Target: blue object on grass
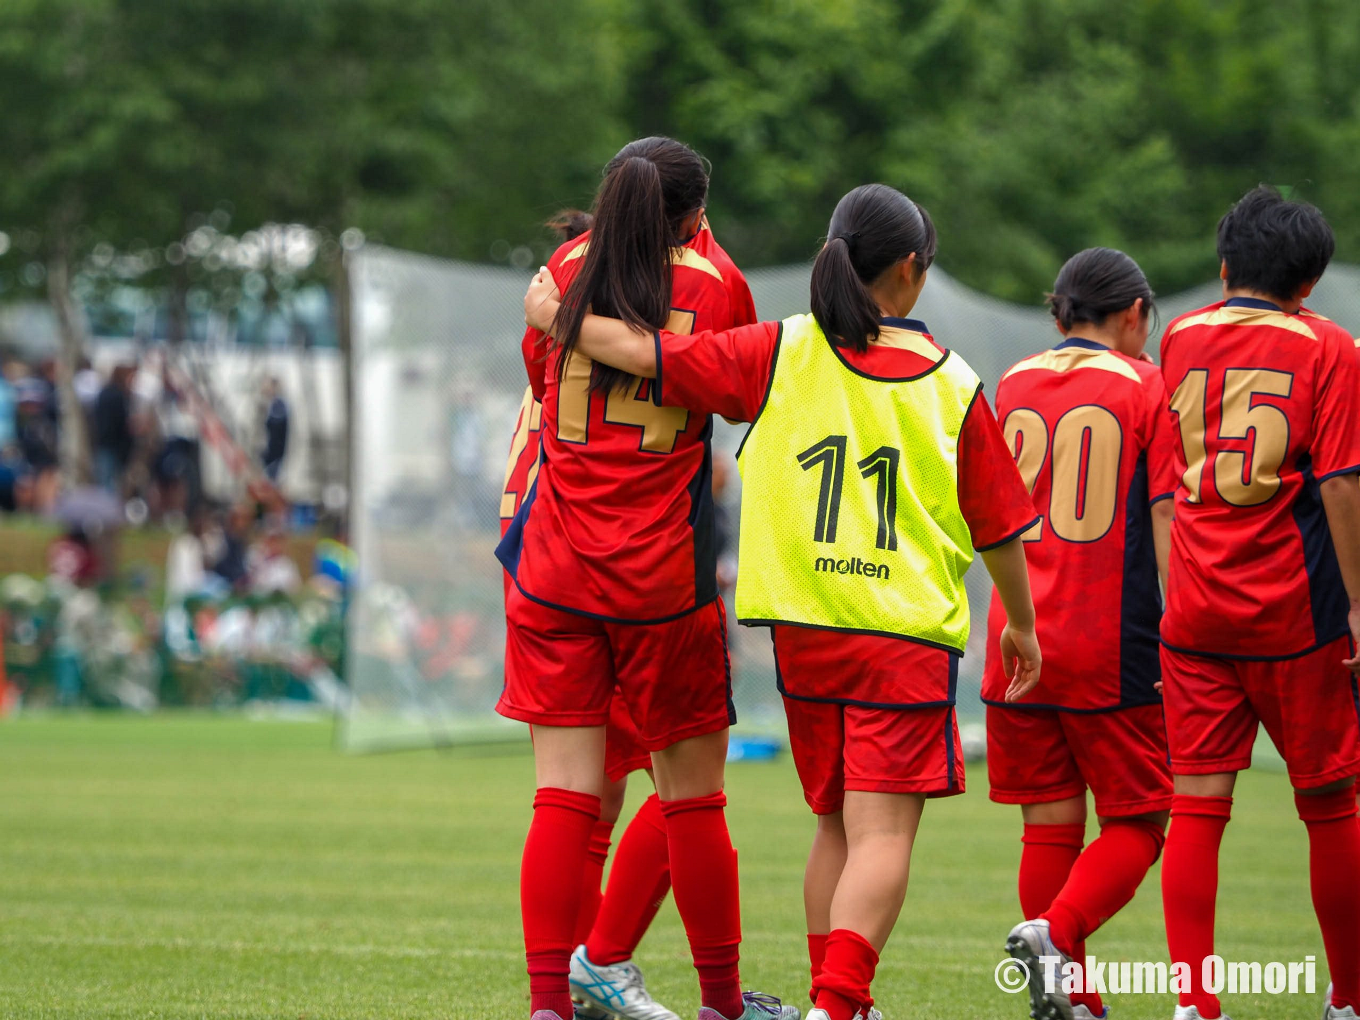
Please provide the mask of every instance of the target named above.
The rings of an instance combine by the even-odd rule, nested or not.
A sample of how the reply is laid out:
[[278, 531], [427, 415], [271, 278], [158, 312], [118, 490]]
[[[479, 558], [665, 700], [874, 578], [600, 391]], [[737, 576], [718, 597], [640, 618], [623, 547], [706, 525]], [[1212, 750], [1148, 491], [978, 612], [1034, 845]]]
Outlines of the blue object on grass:
[[768, 761], [777, 757], [783, 749], [783, 742], [777, 737], [739, 736], [735, 735], [730, 738], [727, 758], [727, 762], [744, 761]]

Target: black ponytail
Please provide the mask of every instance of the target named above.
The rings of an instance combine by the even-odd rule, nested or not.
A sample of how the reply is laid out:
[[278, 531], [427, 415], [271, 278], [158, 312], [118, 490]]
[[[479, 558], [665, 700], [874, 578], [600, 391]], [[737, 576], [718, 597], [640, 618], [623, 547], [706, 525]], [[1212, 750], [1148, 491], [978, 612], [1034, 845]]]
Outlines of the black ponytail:
[[880, 308], [869, 287], [889, 269], [915, 253], [917, 272], [925, 272], [935, 257], [938, 242], [934, 225], [925, 209], [895, 189], [880, 183], [857, 187], [842, 198], [832, 215], [827, 240], [814, 262], [811, 283], [811, 311], [825, 334], [862, 353], [879, 336]]
[[[684, 243], [679, 234], [685, 219], [705, 205], [709, 180], [703, 159], [685, 145], [666, 137], [640, 139], [627, 145], [608, 163], [596, 203], [590, 237], [581, 268], [564, 295], [551, 332], [560, 351], [558, 378], [563, 378], [586, 312], [619, 318], [633, 327], [658, 330], [666, 324], [671, 303], [672, 249]], [[606, 391], [627, 386], [633, 379], [632, 375], [596, 363], [591, 382], [592, 391]]]
[[593, 222], [592, 214], [576, 209], [563, 209], [546, 221], [545, 226], [557, 233], [562, 242], [573, 240], [591, 229]]
[[1143, 317], [1155, 312], [1154, 295], [1143, 272], [1136, 262], [1124, 252], [1104, 247], [1084, 249], [1070, 258], [1060, 270], [1052, 292], [1046, 295], [1047, 303], [1054, 318], [1065, 332], [1070, 332], [1076, 323], [1088, 323], [1094, 326], [1101, 326], [1110, 314], [1126, 310], [1138, 300], [1143, 299]]

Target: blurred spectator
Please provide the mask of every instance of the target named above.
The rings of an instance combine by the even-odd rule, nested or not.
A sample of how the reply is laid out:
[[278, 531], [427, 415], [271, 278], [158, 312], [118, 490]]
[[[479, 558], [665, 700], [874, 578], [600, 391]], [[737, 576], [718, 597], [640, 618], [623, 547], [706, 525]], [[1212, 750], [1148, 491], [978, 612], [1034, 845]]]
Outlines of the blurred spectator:
[[186, 528], [172, 539], [167, 552], [165, 590], [166, 606], [178, 605], [188, 598], [199, 595], [210, 594], [215, 587], [221, 589], [220, 594], [225, 594], [225, 585], [218, 576], [208, 571], [208, 551], [204, 541], [205, 521], [202, 510], [196, 510], [190, 514]]
[[205, 548], [207, 560], [212, 564], [211, 571], [233, 591], [244, 591], [248, 582], [247, 559], [247, 544], [252, 515], [249, 505], [242, 504], [233, 508], [212, 532], [205, 537]]
[[78, 401], [88, 418], [92, 417], [101, 388], [101, 380], [98, 373], [93, 367], [90, 360], [87, 356], [82, 355], [79, 361], [77, 371], [73, 378], [73, 388]]
[[11, 380], [21, 370], [17, 364], [12, 363], [5, 366], [4, 371], [0, 373], [0, 451], [16, 443], [17, 437], [17, 398], [15, 388]]
[[102, 568], [97, 546], [85, 529], [78, 525], [72, 525], [63, 536], [52, 541], [47, 549], [47, 560], [49, 575], [80, 587], [87, 587], [96, 583], [101, 578]]
[[201, 496], [201, 470], [198, 422], [182, 401], [182, 396], [174, 384], [169, 367], [162, 368], [160, 391], [155, 400], [155, 408], [163, 443], [152, 464], [152, 474], [159, 494], [158, 505], [161, 512], [184, 512], [192, 514], [199, 504]]
[[41, 379], [29, 376], [18, 380], [15, 385], [18, 406], [17, 429], [20, 452], [31, 476], [32, 501], [33, 509], [42, 512], [50, 510], [55, 501], [59, 483], [57, 467], [59, 463], [57, 428], [47, 410], [47, 389]]
[[122, 495], [123, 475], [133, 451], [134, 438], [131, 421], [131, 384], [135, 370], [131, 366], [121, 365], [115, 368], [108, 382], [100, 392], [96, 402], [94, 416], [94, 462], [96, 483], [116, 494]]
[[281, 393], [278, 378], [271, 377], [265, 382], [264, 395], [267, 405], [264, 426], [266, 443], [261, 456], [266, 476], [273, 482], [278, 481], [287, 449], [289, 430], [289, 408]]
[[295, 594], [302, 584], [299, 570], [287, 552], [284, 529], [280, 523], [271, 522], [260, 540], [251, 548], [248, 560], [251, 589], [256, 595]]

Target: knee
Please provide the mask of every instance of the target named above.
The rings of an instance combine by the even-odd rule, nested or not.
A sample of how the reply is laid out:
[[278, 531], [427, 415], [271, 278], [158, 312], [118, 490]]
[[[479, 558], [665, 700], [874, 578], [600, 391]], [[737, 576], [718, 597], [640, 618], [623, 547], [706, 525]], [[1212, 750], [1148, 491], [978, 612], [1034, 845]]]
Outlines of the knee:
[[616, 822], [621, 814], [627, 790], [627, 778], [616, 782], [606, 781], [601, 799], [601, 821], [610, 822]]
[[1356, 817], [1357, 805], [1353, 781], [1347, 780], [1342, 785], [1332, 784], [1321, 788], [1295, 791], [1295, 803], [1300, 819], [1307, 824], [1339, 821]]

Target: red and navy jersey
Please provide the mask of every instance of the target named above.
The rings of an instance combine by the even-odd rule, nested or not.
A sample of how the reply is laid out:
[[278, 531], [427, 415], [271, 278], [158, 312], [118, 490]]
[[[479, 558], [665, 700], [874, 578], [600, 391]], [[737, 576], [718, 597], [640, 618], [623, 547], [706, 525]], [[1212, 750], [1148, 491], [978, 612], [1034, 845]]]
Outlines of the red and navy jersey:
[[1339, 325], [1305, 310], [1292, 315], [1264, 299], [1234, 298], [1179, 317], [1168, 326], [1162, 346], [1163, 375], [1169, 395], [1178, 476], [1166, 609], [1161, 628], [1162, 643], [1180, 652], [1257, 661], [1301, 656], [1348, 633], [1348, 603], [1320, 495], [1319, 482], [1335, 475], [1360, 473], [1360, 368], [1353, 339]]
[[[997, 409], [1003, 432], [1042, 518], [1024, 536], [1039, 642], [1044, 654], [1042, 679], [1021, 706], [1097, 712], [1160, 702], [1154, 686], [1160, 679], [1158, 630], [1162, 609], [1151, 525], [1151, 503], [1172, 496], [1176, 482], [1163, 379], [1155, 365], [1125, 356], [1093, 341], [1072, 336], [1054, 348], [1021, 361], [1004, 374], [997, 391]], [[982, 693], [984, 702], [1003, 705], [1007, 685], [997, 644], [1007, 616], [993, 589]]]
[[[686, 614], [717, 598], [715, 529], [711, 489], [711, 418], [682, 405], [666, 405], [651, 380], [636, 380], [627, 391], [590, 392], [592, 361], [578, 354], [568, 359], [562, 381], [558, 377], [559, 350], [540, 331], [529, 329], [522, 340], [532, 395], [542, 404], [541, 457], [537, 475], [496, 553], [526, 597], [552, 607], [616, 622], [659, 622]], [[726, 328], [754, 321], [754, 306], [746, 281], [705, 225], [673, 258], [671, 329], [683, 332]], [[547, 266], [564, 294], [579, 270], [591, 238], [588, 232], [558, 248]]]
[[[779, 677], [780, 691], [797, 699], [901, 708], [947, 705], [954, 703], [958, 656], [952, 653], [948, 669], [936, 668], [940, 650], [899, 638], [777, 626], [776, 639], [782, 651], [813, 661], [827, 653], [857, 664], [857, 670], [800, 670], [796, 682]], [[723, 332], [696, 333], [690, 337], [659, 332], [657, 383], [665, 400], [738, 421], [753, 421], [759, 413], [773, 374], [781, 323], [765, 322]], [[1035, 522], [1034, 508], [985, 396], [979, 391], [967, 412], [958, 441], [957, 481], [959, 505], [977, 550], [985, 550], [1011, 541]], [[843, 347], [839, 353], [853, 369], [871, 376], [894, 380], [927, 372], [946, 355], [919, 320], [887, 318], [881, 320], [880, 340], [862, 353]]]
[[[526, 386], [513, 435], [505, 472], [505, 478], [499, 511], [502, 539], [506, 534], [524, 498], [536, 479], [539, 461], [542, 406], [533, 396], [532, 389]], [[504, 593], [508, 597], [512, 580], [508, 572], [502, 571]]]

